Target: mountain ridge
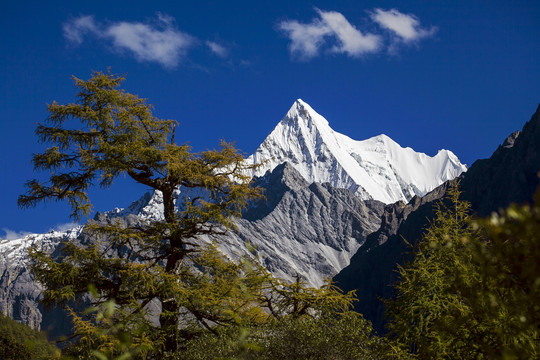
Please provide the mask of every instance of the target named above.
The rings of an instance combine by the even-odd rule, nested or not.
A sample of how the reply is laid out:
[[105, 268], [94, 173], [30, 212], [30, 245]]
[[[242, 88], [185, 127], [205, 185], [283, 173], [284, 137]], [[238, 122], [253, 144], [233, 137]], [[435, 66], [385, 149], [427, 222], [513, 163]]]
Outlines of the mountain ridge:
[[328, 182], [338, 188], [346, 188], [354, 192], [363, 200], [374, 199], [389, 204], [400, 200], [406, 202], [416, 195], [423, 196], [445, 181], [455, 178], [467, 169], [450, 150], [441, 150], [433, 157], [415, 151], [409, 147], [403, 148], [389, 137], [383, 134], [361, 141], [354, 140], [333, 130], [327, 120], [301, 99], [297, 99], [283, 118], [253, 154], [247, 158], [248, 163], [264, 163], [252, 174], [260, 175], [286, 161], [290, 162], [308, 182]]

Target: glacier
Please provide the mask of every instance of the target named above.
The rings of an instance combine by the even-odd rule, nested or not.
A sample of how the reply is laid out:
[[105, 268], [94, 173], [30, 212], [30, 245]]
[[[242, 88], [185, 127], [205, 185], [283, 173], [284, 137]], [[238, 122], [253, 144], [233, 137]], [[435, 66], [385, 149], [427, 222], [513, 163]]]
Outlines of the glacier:
[[298, 98], [285, 116], [252, 155], [247, 158], [248, 164], [263, 164], [252, 173], [259, 176], [285, 162], [290, 162], [308, 182], [328, 183], [337, 188], [349, 189], [363, 200], [373, 199], [389, 204], [399, 201], [408, 202], [416, 195], [421, 197], [446, 181], [455, 178], [467, 170], [466, 165], [461, 163], [455, 154], [448, 150], [441, 150], [432, 157], [409, 148], [404, 148], [387, 136], [383, 134], [361, 141], [354, 140], [333, 130], [326, 119], [305, 102]]

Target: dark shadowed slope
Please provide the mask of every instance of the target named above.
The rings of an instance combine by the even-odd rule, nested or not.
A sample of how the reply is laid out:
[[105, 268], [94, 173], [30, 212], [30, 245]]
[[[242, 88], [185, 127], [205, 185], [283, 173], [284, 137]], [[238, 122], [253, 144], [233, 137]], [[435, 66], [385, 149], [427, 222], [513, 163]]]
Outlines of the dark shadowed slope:
[[465, 199], [471, 202], [474, 210], [481, 216], [485, 216], [498, 209], [507, 207], [511, 203], [522, 203], [530, 201], [540, 182], [538, 175], [540, 168], [540, 104], [536, 112], [524, 126], [521, 132], [517, 131], [509, 136], [497, 149], [490, 158], [476, 161], [462, 178], [461, 185]]
[[[421, 199], [414, 199], [407, 205], [398, 203], [387, 206], [383, 215], [381, 228], [367, 238], [366, 243], [353, 257], [349, 266], [343, 269], [334, 279], [346, 291], [356, 289], [359, 299], [356, 309], [372, 322], [379, 331], [383, 330], [384, 320], [384, 307], [379, 299], [391, 297], [393, 293], [391, 285], [396, 279], [397, 264], [402, 264], [411, 249], [404, 240], [413, 243], [420, 237], [433, 215], [433, 203], [443, 197], [448, 184], [444, 184]], [[461, 176], [461, 187], [464, 198], [472, 203], [473, 209], [479, 216], [485, 216], [494, 211], [507, 206], [512, 202], [519, 203], [530, 201], [539, 185], [540, 157], [540, 106], [521, 132], [512, 133], [498, 148], [489, 159], [477, 160], [466, 173]]]

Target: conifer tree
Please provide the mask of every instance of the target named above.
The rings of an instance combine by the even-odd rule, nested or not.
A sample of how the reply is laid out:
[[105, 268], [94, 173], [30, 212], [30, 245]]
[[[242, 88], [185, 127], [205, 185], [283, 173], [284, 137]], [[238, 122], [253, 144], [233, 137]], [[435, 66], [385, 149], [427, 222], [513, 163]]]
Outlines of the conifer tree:
[[531, 359], [540, 357], [539, 335], [540, 331], [540, 190], [536, 195], [535, 205], [512, 206], [485, 219], [472, 220], [469, 214], [469, 203], [459, 200], [459, 191], [456, 184], [448, 191], [447, 204], [441, 203], [437, 206], [435, 218], [417, 246], [414, 259], [399, 270], [401, 278], [395, 286], [397, 293], [396, 299], [387, 301], [390, 333], [395, 338], [409, 351], [423, 359]]
[[[292, 284], [275, 278], [255, 262], [244, 260], [233, 262], [218, 251], [216, 244], [203, 244], [199, 235], [218, 235], [234, 226], [233, 221], [250, 200], [261, 196], [260, 190], [250, 186], [249, 169], [239, 152], [231, 144], [221, 143], [221, 149], [195, 153], [186, 145], [177, 145], [174, 141], [175, 121], [155, 118], [145, 100], [119, 89], [124, 78], [108, 73], [95, 72], [89, 80], [74, 79], [78, 90], [76, 103], [64, 105], [54, 103], [48, 106], [49, 116], [45, 124], [39, 124], [36, 131], [41, 141], [52, 146], [33, 158], [35, 169], [50, 172], [48, 181], [31, 180], [26, 185], [29, 191], [18, 198], [20, 207], [34, 206], [43, 201], [66, 201], [71, 205], [72, 217], [78, 220], [91, 213], [92, 205], [87, 192], [94, 183], [108, 189], [117, 177], [124, 175], [160, 193], [163, 199], [163, 219], [136, 221], [108, 218], [104, 221], [89, 221], [84, 228], [85, 235], [81, 241], [63, 243], [58, 256], [37, 248], [30, 249], [31, 268], [37, 280], [44, 285], [44, 304], [66, 306], [73, 319], [75, 340], [64, 349], [64, 354], [81, 358], [215, 358], [218, 350], [224, 354], [249, 358], [301, 357], [322, 358], [379, 358], [388, 351], [384, 341], [372, 333], [371, 325], [351, 309], [355, 294], [342, 292], [330, 283], [318, 289], [307, 287], [299, 277]], [[178, 190], [195, 189], [200, 196], [177, 198]], [[71, 305], [81, 300], [90, 301], [91, 306], [83, 312]], [[152, 322], [151, 312], [158, 316], [158, 323]], [[388, 349], [389, 357], [394, 358], [395, 350]], [[336, 342], [331, 348], [327, 346], [329, 341]]]
[[355, 298], [354, 291], [344, 293], [330, 282], [319, 288], [309, 288], [297, 277], [296, 281], [289, 283], [273, 278], [267, 283], [271, 288], [262, 293], [261, 304], [267, 307], [268, 321], [250, 326], [222, 328], [216, 336], [209, 334], [200, 337], [188, 343], [185, 351], [178, 355], [178, 360], [243, 359], [247, 360], [300, 359], [325, 360], [327, 359], [346, 360], [368, 359], [372, 360], [397, 359], [411, 359], [409, 355], [385, 339], [376, 335], [370, 323], [351, 308]]
[[[176, 121], [157, 119], [146, 101], [119, 88], [125, 78], [110, 73], [94, 72], [89, 80], [74, 78], [78, 102], [64, 105], [54, 102], [48, 106], [49, 115], [45, 124], [38, 124], [36, 132], [41, 142], [50, 146], [42, 153], [33, 156], [34, 169], [51, 174], [46, 182], [32, 180], [27, 182], [27, 193], [19, 197], [19, 207], [31, 207], [43, 201], [67, 201], [71, 207], [73, 219], [80, 220], [91, 213], [92, 205], [87, 192], [93, 184], [108, 189], [118, 177], [125, 175], [135, 181], [161, 193], [163, 200], [163, 219], [132, 225], [119, 220], [106, 223], [89, 222], [85, 229], [95, 240], [85, 244], [63, 243], [61, 256], [54, 258], [40, 249], [31, 250], [32, 269], [37, 280], [45, 286], [44, 301], [48, 304], [69, 304], [89, 296], [96, 305], [114, 302], [116, 311], [106, 324], [74, 313], [79, 336], [85, 336], [89, 347], [98, 347], [108, 342], [98, 327], [122, 322], [130, 330], [134, 347], [141, 348], [141, 344], [162, 344], [162, 352], [175, 352], [180, 341], [203, 329], [212, 330], [212, 326], [234, 322], [241, 318], [255, 318], [261, 314], [246, 294], [259, 288], [262, 280], [258, 271], [227, 262], [212, 246], [208, 247], [197, 240], [197, 236], [220, 234], [233, 226], [232, 218], [239, 215], [250, 199], [260, 196], [260, 190], [250, 186], [249, 169], [238, 150], [231, 144], [222, 142], [219, 149], [193, 153], [188, 145], [177, 145], [174, 140]], [[159, 325], [152, 324], [144, 314], [152, 301], [159, 303]], [[201, 197], [185, 197], [175, 203], [179, 189], [200, 189]], [[188, 322], [180, 327], [180, 320]]]
[[476, 318], [482, 319], [486, 330], [482, 337], [473, 338], [469, 341], [477, 343], [485, 357], [491, 359], [534, 359], [540, 356], [540, 189], [536, 194], [534, 204], [520, 206], [513, 204], [506, 209], [493, 214], [488, 218], [475, 221], [472, 225], [484, 230], [486, 237], [486, 241], [470, 241], [474, 262], [479, 266], [479, 282], [474, 286], [467, 286], [461, 282], [457, 282], [458, 289], [464, 293]]
[[412, 261], [399, 268], [400, 278], [394, 286], [396, 290], [396, 299], [386, 301], [390, 335], [394, 337], [412, 353], [423, 359], [477, 358], [479, 352], [478, 345], [466, 340], [472, 337], [479, 338], [476, 334], [482, 332], [484, 324], [474, 317], [469, 303], [462, 293], [456, 289], [456, 282], [463, 284], [462, 288], [471, 288], [478, 283], [478, 268], [472, 261], [472, 253], [467, 245], [470, 239], [478, 240], [481, 234], [471, 226], [470, 204], [459, 199], [460, 193], [457, 182], [453, 182], [447, 193], [445, 200], [436, 205], [435, 216], [426, 232], [417, 243]]

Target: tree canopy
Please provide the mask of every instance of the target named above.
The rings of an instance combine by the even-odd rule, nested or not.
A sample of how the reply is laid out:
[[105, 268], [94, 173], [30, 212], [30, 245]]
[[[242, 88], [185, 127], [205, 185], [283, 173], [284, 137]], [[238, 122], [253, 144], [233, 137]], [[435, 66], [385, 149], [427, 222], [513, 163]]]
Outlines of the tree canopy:
[[[38, 248], [31, 251], [32, 268], [37, 280], [45, 285], [44, 302], [65, 304], [89, 294], [89, 285], [95, 289], [92, 303], [103, 303], [112, 299], [121, 310], [115, 313], [127, 320], [144, 311], [152, 301], [159, 301], [159, 333], [166, 349], [175, 350], [182, 335], [179, 330], [180, 313], [188, 311], [201, 327], [228, 321], [231, 316], [226, 310], [215, 312], [203, 310], [212, 297], [226, 290], [220, 284], [200, 280], [209, 273], [217, 283], [228, 276], [249, 284], [253, 272], [240, 274], [238, 268], [227, 272], [214, 251], [198, 240], [197, 236], [220, 234], [233, 226], [232, 220], [253, 199], [260, 196], [260, 191], [250, 185], [249, 171], [253, 166], [246, 166], [242, 155], [232, 144], [221, 142], [219, 149], [193, 153], [188, 145], [178, 145], [173, 141], [177, 122], [155, 118], [147, 101], [119, 88], [124, 78], [110, 73], [94, 72], [89, 80], [74, 79], [77, 91], [75, 103], [63, 105], [54, 102], [48, 106], [49, 115], [45, 124], [38, 124], [36, 132], [40, 140], [50, 146], [42, 153], [33, 156], [35, 170], [47, 171], [50, 175], [47, 182], [33, 180], [26, 183], [27, 193], [19, 197], [20, 207], [34, 206], [41, 201], [66, 201], [71, 205], [72, 217], [79, 219], [91, 213], [92, 207], [87, 190], [95, 184], [107, 189], [121, 175], [125, 175], [161, 194], [163, 201], [163, 218], [129, 225], [119, 219], [102, 222], [89, 222], [84, 230], [95, 239], [88, 244], [64, 243], [61, 257], [53, 258]], [[235, 304], [235, 294], [229, 293], [230, 301], [222, 306], [232, 312], [250, 309], [249, 302]], [[198, 189], [199, 196], [181, 196], [192, 189]]]
[[[344, 293], [329, 282], [319, 289], [304, 285], [299, 274], [292, 284], [273, 277], [253, 258], [229, 259], [219, 251], [218, 235], [234, 228], [234, 220], [252, 200], [261, 197], [261, 190], [251, 186], [251, 168], [233, 145], [222, 141], [218, 149], [194, 153], [188, 145], [175, 144], [176, 121], [155, 118], [147, 101], [120, 89], [124, 77], [95, 71], [88, 81], [74, 78], [77, 102], [70, 104], [51, 104], [46, 122], [37, 126], [36, 134], [49, 148], [33, 157], [35, 169], [48, 173], [47, 181], [28, 180], [26, 194], [19, 196], [20, 207], [30, 207], [44, 201], [68, 201], [72, 217], [79, 220], [91, 214], [93, 206], [87, 192], [93, 185], [108, 189], [118, 177], [123, 175], [152, 189], [162, 200], [162, 214], [156, 218], [126, 218], [107, 216], [88, 221], [80, 238], [64, 242], [55, 255], [34, 246], [29, 252], [33, 274], [44, 287], [43, 303], [67, 308], [75, 327], [72, 340], [62, 354], [79, 358], [116, 358], [209, 359], [218, 358], [283, 359], [380, 359], [439, 358], [518, 359], [539, 357], [540, 291], [540, 191], [534, 205], [514, 206], [479, 221], [470, 215], [470, 204], [461, 200], [457, 182], [450, 186], [445, 200], [437, 205], [435, 217], [415, 248], [413, 260], [399, 268], [396, 299], [387, 301], [390, 335], [385, 339], [374, 334], [370, 323], [353, 310], [354, 292]], [[33, 352], [8, 334], [0, 340], [22, 354]]]
[[[396, 298], [387, 302], [388, 325], [392, 336], [396, 337], [410, 352], [426, 359], [467, 358], [475, 358], [475, 347], [461, 343], [455, 335], [460, 331], [465, 338], [478, 329], [468, 305], [454, 287], [456, 276], [460, 272], [464, 281], [474, 282], [477, 278], [477, 271], [470, 262], [471, 255], [465, 246], [466, 239], [480, 235], [471, 227], [470, 204], [459, 199], [460, 193], [456, 182], [447, 191], [446, 199], [436, 204], [435, 216], [425, 233], [416, 245], [413, 260], [399, 268], [400, 279], [394, 286], [397, 291]], [[461, 322], [465, 317], [467, 321]]]
[[4, 360], [35, 359], [57, 359], [60, 355], [60, 351], [52, 344], [47, 341], [46, 334], [19, 323], [1, 314], [0, 315], [0, 358]]
[[413, 260], [399, 268], [400, 280], [394, 285], [397, 291], [396, 299], [387, 300], [390, 335], [408, 351], [421, 359], [530, 359], [539, 357], [540, 304], [539, 250], [540, 240], [540, 190], [534, 205], [512, 206], [485, 219], [474, 219], [470, 214], [470, 205], [461, 199], [457, 183], [449, 189], [446, 200], [437, 205], [435, 218], [416, 246]]

